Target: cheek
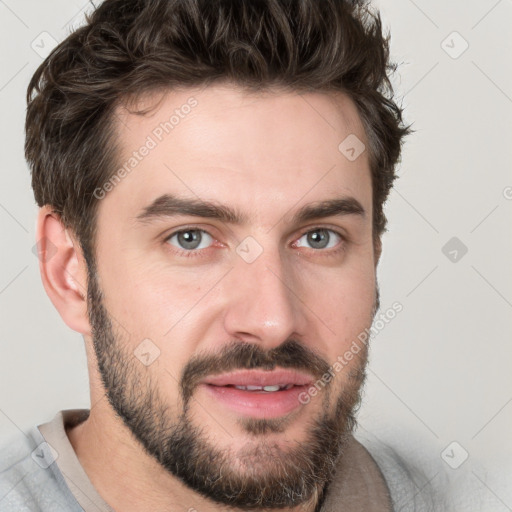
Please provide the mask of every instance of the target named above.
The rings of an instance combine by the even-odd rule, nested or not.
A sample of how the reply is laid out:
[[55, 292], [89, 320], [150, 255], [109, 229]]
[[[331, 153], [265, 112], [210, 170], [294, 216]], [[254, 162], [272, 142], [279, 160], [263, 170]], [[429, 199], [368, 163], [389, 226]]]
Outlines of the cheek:
[[151, 259], [138, 255], [131, 256], [126, 255], [122, 258], [111, 257], [105, 261], [101, 270], [103, 287], [109, 293], [105, 293], [110, 304], [109, 311], [119, 317], [119, 322], [124, 321], [126, 329], [155, 334], [162, 337], [186, 316], [205, 292], [212, 287], [218, 279], [217, 274], [222, 275], [219, 269], [212, 268], [208, 271], [184, 266], [172, 266], [162, 257]]
[[326, 354], [330, 362], [336, 360], [337, 356], [344, 353], [365, 329], [369, 328], [372, 322], [376, 295], [376, 284], [375, 271], [372, 264], [366, 265], [362, 264], [346, 268], [341, 266], [328, 272], [309, 273], [307, 277], [303, 278], [301, 285], [303, 292], [304, 303], [317, 315], [319, 322], [327, 328], [321, 331], [327, 333]]
[[223, 274], [219, 269], [213, 269], [200, 271], [186, 268], [171, 269], [162, 263], [150, 264], [128, 258], [116, 265], [110, 265], [110, 271], [104, 273], [103, 285], [105, 292], [105, 303], [110, 315], [121, 325], [120, 329], [126, 339], [126, 352], [135, 355], [148, 352], [157, 354], [149, 369], [161, 385], [161, 392], [169, 397], [174, 396], [183, 369], [197, 349], [199, 343], [205, 336], [212, 308], [204, 309], [215, 301], [215, 284]]
[[362, 383], [363, 375], [362, 371], [366, 365], [368, 352], [368, 333], [372, 323], [376, 295], [375, 290], [375, 276], [371, 269], [364, 273], [355, 272], [340, 273], [325, 283], [321, 292], [317, 292], [316, 310], [328, 329], [322, 329], [328, 334], [325, 343], [325, 358], [330, 366], [332, 377], [333, 400], [342, 393], [348, 396], [357, 392]]

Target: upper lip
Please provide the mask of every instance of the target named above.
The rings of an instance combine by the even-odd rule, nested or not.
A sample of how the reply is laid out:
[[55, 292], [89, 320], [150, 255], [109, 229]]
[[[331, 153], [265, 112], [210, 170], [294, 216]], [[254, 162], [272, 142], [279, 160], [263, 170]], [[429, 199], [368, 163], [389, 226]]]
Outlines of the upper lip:
[[271, 371], [259, 370], [239, 370], [232, 372], [208, 377], [201, 382], [207, 384], [218, 386], [225, 386], [229, 385], [238, 386], [267, 386], [274, 385], [285, 386], [291, 384], [299, 386], [309, 384], [313, 381], [313, 377], [309, 374], [295, 370], [276, 369]]

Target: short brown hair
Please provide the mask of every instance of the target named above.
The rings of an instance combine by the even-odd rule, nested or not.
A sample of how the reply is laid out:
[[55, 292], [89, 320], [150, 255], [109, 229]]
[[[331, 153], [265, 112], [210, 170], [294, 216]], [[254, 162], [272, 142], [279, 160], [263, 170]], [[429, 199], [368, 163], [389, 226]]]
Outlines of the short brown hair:
[[58, 45], [36, 71], [28, 87], [25, 154], [31, 168], [33, 193], [39, 206], [48, 205], [77, 236], [88, 264], [94, 261], [96, 215], [98, 203], [93, 191], [111, 178], [117, 168], [114, 132], [114, 110], [128, 97], [159, 89], [206, 85], [221, 81], [229, 81], [252, 90], [263, 90], [276, 86], [303, 92], [344, 92], [355, 102], [367, 136], [373, 191], [373, 237], [379, 237], [387, 225], [383, 207], [395, 178], [395, 166], [400, 156], [402, 139], [411, 129], [402, 124], [402, 110], [394, 101], [389, 75], [397, 68], [389, 59], [389, 35], [383, 36], [380, 14], [372, 10], [365, 1], [333, 0], [106, 0], [86, 19], [86, 23]]

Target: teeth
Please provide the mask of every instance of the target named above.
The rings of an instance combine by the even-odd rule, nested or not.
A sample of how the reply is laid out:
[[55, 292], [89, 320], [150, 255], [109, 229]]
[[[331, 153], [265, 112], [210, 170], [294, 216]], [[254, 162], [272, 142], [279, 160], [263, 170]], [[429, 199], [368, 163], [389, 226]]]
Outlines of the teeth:
[[258, 391], [274, 392], [279, 390], [282, 389], [286, 390], [291, 388], [294, 384], [289, 384], [284, 386], [274, 385], [261, 386], [251, 385], [244, 386], [240, 385], [235, 385], [234, 387], [239, 390]]

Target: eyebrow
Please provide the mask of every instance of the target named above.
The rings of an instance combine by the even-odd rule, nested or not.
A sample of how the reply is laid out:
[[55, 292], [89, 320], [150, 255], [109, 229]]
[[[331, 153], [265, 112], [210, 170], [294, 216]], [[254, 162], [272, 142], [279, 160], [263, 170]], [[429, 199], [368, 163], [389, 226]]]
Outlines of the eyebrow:
[[[146, 223], [160, 219], [183, 215], [215, 219], [225, 223], [242, 225], [248, 223], [248, 217], [237, 209], [225, 205], [203, 200], [180, 197], [169, 194], [164, 194], [156, 199], [142, 210], [136, 218], [139, 223]], [[298, 224], [326, 217], [337, 216], [355, 215], [365, 217], [365, 210], [359, 201], [352, 197], [341, 197], [312, 203], [304, 206], [297, 211], [291, 220], [292, 224]]]

